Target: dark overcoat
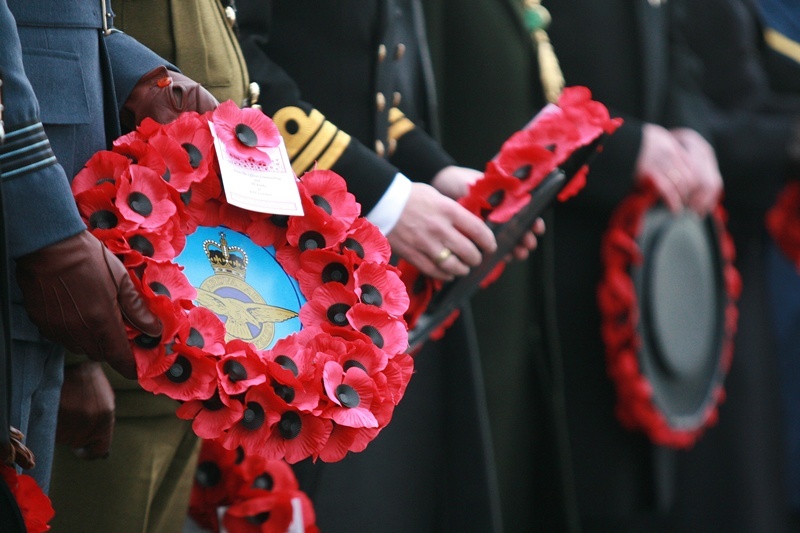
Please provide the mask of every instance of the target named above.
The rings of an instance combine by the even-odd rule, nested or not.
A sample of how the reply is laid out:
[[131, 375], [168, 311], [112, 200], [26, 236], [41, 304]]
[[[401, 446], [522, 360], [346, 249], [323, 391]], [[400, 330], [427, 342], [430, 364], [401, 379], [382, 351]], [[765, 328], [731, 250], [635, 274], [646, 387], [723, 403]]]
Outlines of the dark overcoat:
[[[238, 0], [241, 41], [251, 78], [261, 86], [264, 111], [273, 117], [285, 137], [295, 171], [299, 174], [315, 161], [324, 168], [332, 168], [343, 176], [365, 213], [373, 207], [398, 171], [416, 181], [430, 181], [437, 172], [454, 161], [426, 131], [433, 126], [434, 93], [420, 3], [412, 0]], [[497, 531], [497, 503], [489, 445], [487, 418], [473, 333], [465, 327], [470, 317], [457, 322], [441, 342], [427, 344], [415, 359], [415, 374], [388, 427], [365, 450], [338, 463], [299, 469], [302, 484], [310, 493], [322, 531], [380, 531], [384, 532]]]

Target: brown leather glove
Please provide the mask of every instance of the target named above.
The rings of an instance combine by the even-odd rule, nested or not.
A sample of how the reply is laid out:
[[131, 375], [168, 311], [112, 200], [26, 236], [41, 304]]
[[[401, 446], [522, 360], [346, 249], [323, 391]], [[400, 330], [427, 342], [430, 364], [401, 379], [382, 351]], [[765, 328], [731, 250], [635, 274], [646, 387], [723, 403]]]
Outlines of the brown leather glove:
[[167, 70], [165, 66], [160, 66], [142, 77], [134, 88], [126, 101], [120, 114], [121, 124], [124, 130], [132, 131], [144, 118], [149, 117], [158, 122], [164, 124], [171, 122], [182, 112], [193, 111], [204, 113], [217, 107], [218, 102], [203, 86], [182, 74]]
[[99, 363], [87, 361], [79, 364], [65, 367], [58, 417], [56, 436], [56, 442], [70, 447], [75, 455], [84, 459], [104, 458], [109, 455], [114, 426], [115, 397], [111, 386]]
[[134, 327], [154, 338], [161, 334], [161, 323], [147, 308], [120, 260], [107, 250], [104, 245], [88, 232], [84, 231], [74, 236], [17, 259], [17, 277], [26, 310], [43, 335], [75, 353], [84, 353], [96, 361], [106, 361], [124, 377], [136, 379], [136, 367], [123, 322], [123, 317]]

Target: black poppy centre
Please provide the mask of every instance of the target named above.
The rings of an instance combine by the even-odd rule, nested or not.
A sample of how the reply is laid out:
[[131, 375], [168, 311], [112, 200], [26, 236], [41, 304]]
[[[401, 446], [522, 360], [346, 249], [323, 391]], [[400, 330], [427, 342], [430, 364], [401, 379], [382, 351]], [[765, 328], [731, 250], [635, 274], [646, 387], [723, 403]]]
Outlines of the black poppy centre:
[[275, 358], [275, 362], [282, 367], [290, 371], [296, 378], [299, 374], [299, 370], [296, 364], [289, 356], [284, 355], [280, 355]]
[[151, 241], [139, 233], [130, 237], [129, 242], [130, 248], [136, 251], [147, 257], [152, 257], [155, 253], [155, 248]]
[[319, 195], [312, 195], [312, 200], [314, 204], [324, 210], [328, 215], [332, 215], [332, 207], [328, 201], [323, 197]]
[[360, 398], [357, 391], [352, 387], [346, 384], [341, 384], [336, 387], [335, 394], [341, 405], [347, 408], [356, 408], [360, 403]]
[[94, 229], [110, 229], [116, 227], [118, 220], [117, 216], [112, 212], [108, 210], [98, 210], [91, 214], [89, 218], [90, 226]]
[[302, 234], [299, 240], [299, 247], [301, 251], [325, 248], [326, 242], [324, 236], [318, 232], [314, 231], [307, 231]]
[[351, 308], [347, 304], [341, 303], [337, 303], [330, 306], [327, 311], [327, 317], [329, 321], [333, 324], [337, 326], [344, 326], [348, 323], [347, 320], [346, 313]]
[[382, 296], [380, 292], [375, 286], [369, 284], [365, 284], [361, 286], [362, 295], [361, 293], [361, 299], [363, 303], [379, 307], [382, 305], [383, 301]]
[[256, 430], [262, 426], [265, 420], [265, 412], [262, 406], [255, 402], [248, 402], [241, 421], [242, 426], [246, 429], [251, 430]]
[[151, 201], [143, 192], [135, 191], [128, 195], [128, 204], [131, 209], [138, 214], [144, 217], [150, 216], [153, 211], [153, 206]]
[[198, 464], [195, 474], [195, 479], [198, 485], [202, 487], [209, 488], [218, 485], [222, 477], [222, 473], [218, 465], [211, 461], [206, 461]]
[[287, 411], [282, 415], [278, 425], [278, 430], [280, 434], [284, 439], [289, 440], [296, 438], [300, 434], [302, 427], [302, 421], [298, 413], [291, 411]]
[[375, 345], [379, 348], [383, 348], [384, 344], [384, 340], [383, 337], [377, 328], [371, 325], [367, 325], [361, 328], [361, 332], [367, 335]]
[[186, 152], [188, 156], [190, 165], [193, 169], [197, 169], [200, 165], [202, 161], [203, 157], [202, 151], [194, 145], [190, 143], [183, 143], [181, 146]]
[[186, 344], [189, 346], [195, 347], [200, 349], [204, 348], [205, 341], [202, 335], [198, 330], [194, 328], [190, 328], [190, 332]]
[[248, 376], [246, 368], [240, 362], [233, 359], [230, 359], [224, 363], [223, 368], [224, 372], [232, 382], [236, 382], [246, 380]]
[[349, 278], [349, 274], [346, 266], [338, 262], [333, 262], [326, 265], [321, 272], [321, 278], [324, 284], [332, 281], [347, 284]]
[[179, 355], [167, 371], [166, 375], [169, 380], [174, 383], [183, 383], [190, 379], [192, 372], [192, 366], [190, 361], [186, 357]]
[[253, 148], [257, 146], [257, 136], [254, 130], [249, 126], [242, 123], [238, 123], [234, 129], [236, 136], [237, 140], [242, 144], [248, 147]]

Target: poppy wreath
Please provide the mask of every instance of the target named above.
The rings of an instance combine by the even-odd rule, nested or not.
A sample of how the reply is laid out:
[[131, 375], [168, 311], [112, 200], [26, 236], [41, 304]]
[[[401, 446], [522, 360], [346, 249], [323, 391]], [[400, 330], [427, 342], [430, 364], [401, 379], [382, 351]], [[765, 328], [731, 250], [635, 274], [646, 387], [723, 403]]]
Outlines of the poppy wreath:
[[50, 530], [49, 522], [54, 517], [54, 511], [50, 499], [46, 496], [33, 478], [25, 474], [18, 474], [15, 467], [0, 463], [0, 477], [9, 489], [16, 502], [21, 514], [28, 533], [42, 533]]
[[800, 181], [792, 181], [787, 183], [779, 194], [774, 204], [766, 215], [766, 227], [768, 232], [782, 252], [800, 269]]
[[[470, 186], [467, 194], [458, 200], [462, 206], [492, 225], [500, 225], [507, 222], [531, 201], [531, 192], [555, 169], [564, 163], [576, 150], [589, 145], [603, 135], [612, 134], [622, 123], [622, 119], [609, 117], [608, 109], [601, 103], [594, 100], [588, 87], [575, 86], [564, 89], [556, 105], [548, 105], [524, 128], [514, 134], [504, 142], [497, 157], [487, 163], [483, 176]], [[407, 262], [401, 260], [398, 265], [410, 296], [410, 304], [405, 319], [412, 330], [428, 306], [435, 293], [443, 288], [442, 282], [425, 276]], [[563, 202], [577, 194], [585, 185], [589, 165], [583, 165], [559, 194], [557, 199]], [[430, 335], [432, 339], [439, 339], [460, 314], [457, 309]], [[505, 262], [500, 262], [481, 283], [481, 288], [485, 288], [498, 279], [505, 267]]]
[[[642, 231], [645, 213], [662, 199], [653, 185], [647, 183], [623, 200], [612, 215], [601, 245], [603, 272], [597, 295], [601, 319], [601, 331], [606, 350], [607, 371], [615, 386], [617, 393], [616, 416], [627, 429], [643, 431], [655, 444], [676, 448], [690, 448], [707, 428], [715, 424], [718, 416], [718, 405], [726, 398], [722, 383], [717, 384], [699, 424], [689, 429], [673, 427], [653, 401], [653, 389], [647, 378], [642, 374], [637, 356], [642, 341], [637, 331], [640, 313], [630, 267], [642, 264], [643, 258], [637, 240]], [[729, 371], [733, 350], [733, 337], [737, 329], [738, 311], [735, 304], [741, 291], [741, 279], [733, 264], [735, 252], [732, 238], [726, 229], [727, 213], [719, 204], [711, 214], [720, 238], [720, 253], [723, 271], [723, 285], [727, 294], [719, 368], [723, 376]]]
[[[318, 532], [314, 511], [308, 496], [298, 488], [298, 483], [292, 470], [286, 462], [281, 460], [266, 460], [260, 457], [245, 455], [242, 449], [228, 450], [215, 441], [205, 440], [201, 448], [189, 505], [189, 514], [200, 527], [210, 531], [220, 531], [222, 525], [227, 533], [242, 533], [270, 531], [281, 533], [288, 531], [293, 521], [302, 521], [302, 530], [308, 533]], [[295, 506], [300, 509], [301, 520], [295, 510]], [[221, 522], [218, 509], [222, 510]]]
[[[111, 151], [97, 152], [73, 181], [73, 194], [88, 229], [122, 260], [146, 302], [163, 323], [163, 334], [155, 339], [130, 328], [128, 333], [136, 361], [139, 383], [145, 390], [181, 401], [176, 416], [191, 421], [195, 434], [264, 461], [284, 459], [291, 464], [309, 457], [329, 462], [341, 460], [349, 451], [361, 451], [387, 425], [406, 388], [414, 366], [407, 349], [407, 328], [403, 318], [409, 301], [398, 270], [388, 264], [391, 248], [378, 229], [360, 216], [360, 207], [340, 176], [330, 171], [312, 170], [297, 180], [305, 216], [282, 216], [248, 211], [227, 203], [220, 181], [219, 168], [209, 121], [230, 155], [250, 164], [269, 165], [270, 159], [263, 147], [279, 146], [279, 133], [273, 122], [256, 109], [240, 109], [230, 100], [208, 114], [184, 113], [166, 126], [147, 119], [135, 131], [116, 140]], [[226, 336], [226, 326], [214, 312], [194, 304], [198, 294], [174, 260], [186, 245], [186, 238], [201, 226], [222, 226], [246, 235], [259, 247], [274, 246], [276, 260], [297, 281], [306, 302], [299, 311], [301, 330], [278, 340], [270, 349], [258, 350], [250, 343]]]

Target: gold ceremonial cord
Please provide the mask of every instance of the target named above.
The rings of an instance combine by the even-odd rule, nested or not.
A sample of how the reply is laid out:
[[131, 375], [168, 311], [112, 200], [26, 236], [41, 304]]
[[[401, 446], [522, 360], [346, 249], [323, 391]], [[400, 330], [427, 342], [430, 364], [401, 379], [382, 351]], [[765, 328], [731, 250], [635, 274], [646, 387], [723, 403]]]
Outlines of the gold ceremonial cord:
[[547, 102], [556, 103], [565, 85], [564, 76], [546, 30], [550, 22], [550, 14], [545, 7], [541, 5], [541, 0], [524, 0], [526, 24], [535, 43], [537, 48], [540, 77]]

